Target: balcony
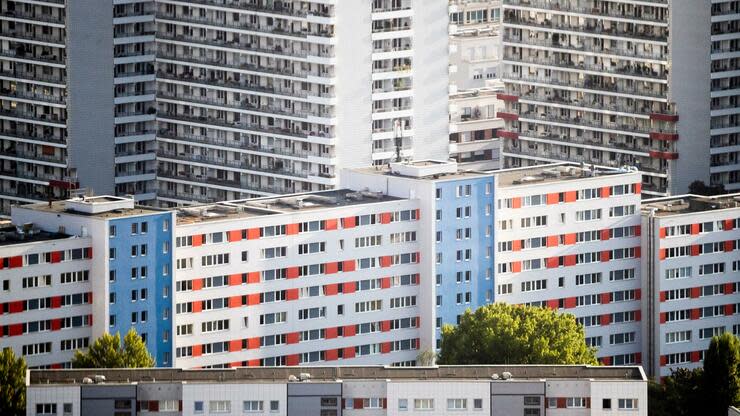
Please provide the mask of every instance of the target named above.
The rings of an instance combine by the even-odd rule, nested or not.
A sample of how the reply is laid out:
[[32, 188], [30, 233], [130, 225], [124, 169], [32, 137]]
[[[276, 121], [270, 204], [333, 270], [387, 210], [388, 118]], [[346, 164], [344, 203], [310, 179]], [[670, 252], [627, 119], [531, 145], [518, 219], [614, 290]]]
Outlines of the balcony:
[[[223, 7], [228, 8], [276, 15], [281, 16], [301, 18], [305, 18], [309, 16], [328, 17], [332, 17], [328, 7], [322, 6], [319, 8], [307, 8], [297, 9], [286, 7], [288, 4], [270, 2], [262, 5], [247, 4], [239, 0], [189, 0], [190, 3], [211, 6]], [[309, 2], [304, 4], [310, 5]]]
[[60, 73], [55, 75], [49, 75], [41, 73], [41, 71], [25, 71], [17, 67], [15, 69], [5, 68], [0, 71], [0, 75], [6, 77], [29, 81], [35, 81], [35, 83], [43, 83], [60, 84], [59, 87], [63, 87], [66, 86], [66, 77]]
[[56, 35], [50, 35], [39, 33], [28, 32], [24, 31], [17, 30], [15, 31], [4, 32], [2, 35], [16, 39], [53, 44], [55, 48], [56, 47], [65, 47], [65, 41], [64, 37], [60, 34]]
[[623, 64], [619, 66], [603, 65], [592, 64], [584, 61], [575, 63], [577, 62], [570, 60], [552, 58], [548, 59], [536, 57], [512, 57], [510, 52], [506, 51], [504, 61], [513, 64], [517, 64], [521, 63], [539, 66], [557, 67], [580, 72], [587, 71], [595, 72], [595, 75], [610, 74], [621, 76], [637, 78], [646, 78], [656, 81], [665, 81], [667, 84], [668, 70], [660, 71], [654, 71], [649, 65], [641, 65], [637, 62], [629, 60], [625, 60]]
[[270, 35], [292, 37], [303, 41], [309, 37], [330, 38], [335, 35], [328, 30], [316, 31], [308, 31], [305, 27], [302, 31], [298, 31], [287, 30], [279, 24], [275, 26], [260, 27], [250, 22], [228, 22], [222, 19], [218, 22], [216, 18], [189, 16], [176, 13], [168, 13], [160, 11], [156, 13], [156, 18], [159, 20], [171, 21], [176, 24], [182, 24], [182, 22], [205, 26], [210, 26], [215, 30], [222, 30], [226, 28], [248, 32], [259, 35]]
[[616, 83], [610, 84], [606, 82], [598, 83], [588, 79], [581, 81], [562, 80], [552, 77], [547, 78], [543, 77], [532, 77], [513, 74], [504, 74], [503, 77], [505, 81], [515, 80], [527, 83], [536, 83], [583, 90], [593, 93], [600, 93], [598, 92], [634, 96], [641, 96], [633, 98], [641, 98], [646, 97], [658, 99], [662, 101], [667, 101], [667, 92], [652, 88], [645, 88], [640, 86], [634, 85], [630, 87], [623, 83]]
[[652, 27], [641, 27], [638, 29], [632, 25], [632, 30], [628, 30], [620, 28], [616, 25], [606, 29], [599, 20], [594, 24], [570, 24], [562, 22], [555, 22], [549, 19], [545, 20], [526, 19], [520, 17], [515, 14], [507, 14], [504, 24], [507, 26], [523, 26], [537, 30], [560, 31], [570, 32], [582, 36], [592, 35], [594, 37], [600, 36], [607, 37], [616, 37], [628, 39], [634, 39], [646, 41], [667, 43], [668, 39], [667, 30], [652, 29]]
[[[201, 45], [206, 48], [211, 47], [219, 47], [229, 49], [235, 52], [247, 54], [259, 53], [270, 55], [277, 55], [286, 58], [298, 59], [304, 61], [309, 55], [309, 51], [303, 50], [292, 50], [284, 49], [278, 45], [273, 48], [267, 48], [251, 43], [232, 40], [228, 41], [224, 39], [211, 39], [192, 36], [187, 36], [180, 34], [176, 35], [164, 32], [160, 32], [156, 35], [158, 40], [164, 40], [185, 43]], [[334, 57], [332, 55], [316, 52], [311, 54], [313, 56], [319, 56]]]
[[17, 90], [11, 91], [3, 88], [0, 92], [0, 99], [20, 99], [32, 101], [36, 101], [63, 106], [66, 104], [66, 92], [60, 91], [60, 95], [54, 95], [35, 93], [34, 92]]
[[[583, 99], [575, 98], [570, 98], [557, 94], [542, 93], [542, 89], [537, 92], [528, 92], [522, 95], [520, 100], [535, 102], [545, 104], [554, 104], [558, 105], [578, 108], [587, 111], [599, 110], [613, 112], [629, 113], [641, 116], [647, 116], [653, 111], [653, 106], [644, 104], [640, 106], [641, 100], [633, 99], [634, 105], [629, 105], [624, 102], [619, 102], [615, 104], [609, 103], [605, 104], [600, 95], [594, 94], [592, 100], [585, 96]], [[667, 112], [671, 110], [663, 109]]]
[[[41, 23], [46, 23], [60, 25], [65, 25], [65, 18], [62, 12], [55, 16], [47, 14], [36, 14], [34, 11], [26, 12], [20, 9], [17, 9], [13, 11], [6, 11], [1, 15], [7, 18], [29, 20], [36, 24]], [[62, 9], [53, 9], [57, 11]], [[58, 2], [51, 1], [51, 2], [58, 3]]]
[[209, 79], [203, 79], [194, 77], [191, 73], [186, 73], [176, 74], [157, 71], [157, 78], [167, 80], [188, 83], [194, 83], [204, 85], [210, 85], [235, 89], [239, 90], [256, 92], [268, 94], [280, 95], [293, 98], [308, 98], [308, 93], [304, 91], [296, 91], [288, 88], [268, 87], [249, 83], [245, 81], [236, 82], [229, 78], [225, 80], [213, 78]]
[[531, 139], [547, 141], [554, 145], [562, 145], [579, 147], [584, 148], [599, 148], [598, 150], [610, 152], [621, 151], [632, 152], [637, 156], [641, 156], [645, 157], [649, 156], [650, 146], [643, 146], [637, 141], [628, 141], [624, 138], [618, 139], [601, 139], [589, 137], [563, 134], [559, 135], [551, 132], [526, 130], [521, 132], [519, 138], [523, 140]]
[[[547, 10], [557, 13], [562, 12], [592, 15], [601, 19], [608, 18], [624, 20], [632, 20], [653, 25], [668, 25], [667, 14], [660, 16], [656, 14], [645, 13], [644, 10], [634, 7], [635, 11], [640, 10], [644, 12], [639, 15], [637, 13], [630, 15], [616, 9], [610, 7], [606, 10], [602, 7], [583, 7], [575, 6], [569, 2], [564, 0], [560, 1], [538, 0], [505, 0], [506, 6], [521, 6], [529, 8], [535, 8]], [[668, 6], [667, 0], [648, 0], [646, 1], [659, 5]], [[608, 6], [612, 3], [606, 3]]]
[[648, 125], [625, 123], [616, 123], [595, 119], [584, 118], [579, 116], [573, 117], [565, 117], [556, 115], [533, 112], [523, 112], [518, 117], [523, 121], [527, 121], [546, 124], [557, 123], [573, 126], [574, 129], [581, 129], [581, 127], [589, 127], [596, 130], [606, 130], [616, 132], [623, 134], [632, 135], [636, 133], [646, 136], [650, 135], [654, 130]]
[[291, 177], [307, 178], [311, 172], [305, 171], [293, 171], [286, 169], [270, 167], [265, 167], [255, 166], [247, 160], [231, 160], [201, 155], [181, 153], [170, 152], [160, 149], [157, 153], [158, 157], [179, 160], [187, 162], [194, 162], [209, 165], [217, 165], [235, 169], [279, 175]]
[[504, 42], [512, 43], [523, 48], [527, 48], [535, 46], [550, 48], [562, 53], [567, 53], [586, 52], [603, 55], [619, 56], [628, 59], [638, 58], [659, 61], [662, 63], [667, 63], [667, 56], [656, 46], [655, 51], [636, 48], [629, 49], [616, 47], [612, 48], [601, 47], [581, 41], [577, 44], [562, 44], [549, 39], [539, 39], [532, 37], [524, 38], [506, 33], [503, 38]]
[[26, 151], [15, 149], [2, 149], [0, 152], [0, 156], [4, 156], [9, 157], [20, 159], [24, 159], [29, 161], [25, 163], [33, 163], [37, 161], [50, 163], [59, 165], [66, 166], [66, 157], [59, 155], [60, 156], [52, 155], [45, 155], [30, 151]]
[[35, 122], [41, 124], [52, 124], [56, 127], [66, 127], [66, 116], [54, 113], [49, 115], [45, 114], [38, 114], [34, 112], [28, 112], [17, 109], [14, 110], [0, 109], [0, 116], [11, 118], [15, 118], [24, 119], [23, 122]]
[[19, 139], [23, 141], [32, 141], [42, 145], [45, 143], [60, 144], [65, 144], [65, 139], [51, 134], [40, 137], [33, 135], [29, 133], [19, 132], [17, 130], [13, 130], [7, 129], [0, 132], [0, 138], [8, 139], [9, 138], [15, 139]]
[[13, 58], [20, 60], [29, 61], [40, 64], [45, 64], [63, 66], [65, 62], [65, 57], [62, 55], [53, 54], [49, 54], [44, 51], [38, 56], [24, 54], [19, 54], [13, 49], [0, 50], [0, 57]]

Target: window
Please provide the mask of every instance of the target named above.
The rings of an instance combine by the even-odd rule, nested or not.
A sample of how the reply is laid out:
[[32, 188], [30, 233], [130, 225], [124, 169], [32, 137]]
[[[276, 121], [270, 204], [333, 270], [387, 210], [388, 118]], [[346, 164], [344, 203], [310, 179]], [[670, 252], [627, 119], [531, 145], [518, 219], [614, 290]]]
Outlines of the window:
[[474, 404], [473, 408], [475, 409], [473, 410], [482, 410], [483, 408], [483, 400], [481, 399], [474, 399], [473, 404]]
[[[398, 402], [398, 410], [401, 411], [407, 411], [408, 409], [408, 399], [399, 399]], [[442, 191], [439, 189], [437, 189], [438, 193], [441, 193], [438, 191]]]
[[363, 408], [366, 409], [378, 409], [382, 408], [382, 399], [380, 398], [367, 398], [363, 399]]
[[243, 411], [246, 412], [262, 412], [263, 410], [263, 401], [249, 400], [251, 401], [243, 401]]
[[203, 413], [204, 411], [203, 401], [195, 401], [194, 404], [194, 413]]
[[433, 410], [434, 408], [434, 399], [414, 399], [414, 410]]
[[526, 406], [539, 406], [540, 404], [540, 397], [536, 396], [525, 396], [523, 399], [525, 407]]
[[54, 403], [39, 403], [37, 404], [36, 405], [36, 415], [56, 415], [57, 413], [57, 405]]
[[467, 408], [467, 399], [447, 399], [447, 410], [466, 410]]
[[231, 401], [209, 401], [209, 413], [231, 413]]
[[277, 400], [274, 400], [270, 401], [270, 411], [273, 412], [278, 412], [279, 410], [279, 401]]
[[586, 406], [586, 402], [585, 398], [577, 397], [570, 397], [566, 399], [566, 408], [585, 408]]
[[605, 399], [607, 398], [603, 399], [602, 400], [602, 409], [611, 409], [611, 399]]
[[633, 410], [638, 408], [637, 405], [637, 399], [618, 399], [618, 409], [621, 410]]

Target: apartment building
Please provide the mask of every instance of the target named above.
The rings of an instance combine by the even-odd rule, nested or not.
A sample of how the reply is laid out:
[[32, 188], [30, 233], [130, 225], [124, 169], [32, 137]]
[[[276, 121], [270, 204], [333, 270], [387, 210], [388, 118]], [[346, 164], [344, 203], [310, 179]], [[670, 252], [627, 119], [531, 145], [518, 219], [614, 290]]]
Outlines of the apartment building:
[[449, 151], [451, 159], [456, 161], [461, 168], [483, 170], [499, 169], [500, 165], [500, 140], [497, 136], [497, 130], [504, 128], [504, 120], [496, 115], [502, 109], [504, 103], [497, 98], [497, 93], [503, 92], [503, 84], [499, 82], [501, 57], [500, 18], [500, 0], [464, 1], [451, 0], [450, 5], [450, 147]]
[[495, 301], [548, 307], [572, 314], [584, 326], [587, 344], [596, 348], [599, 360], [608, 365], [632, 365], [641, 363], [641, 281], [640, 174], [636, 171], [601, 170], [593, 172], [569, 168], [544, 169], [538, 167], [505, 170], [497, 176], [496, 197], [496, 226], [494, 232], [496, 243]]
[[[172, 365], [172, 272], [172, 256], [174, 216], [172, 212], [135, 207], [133, 199], [104, 196], [14, 207], [12, 221], [21, 226], [20, 232], [11, 230], [0, 248], [0, 258], [11, 267], [7, 273], [3, 272], [4, 289], [0, 294], [3, 312], [0, 316], [0, 324], [9, 343], [16, 353], [25, 355], [30, 367], [59, 368], [68, 366], [74, 349], [82, 348], [105, 332], [124, 334], [133, 327], [144, 339], [158, 366]], [[44, 347], [33, 347], [36, 354], [26, 354], [25, 346], [33, 344], [38, 339]], [[25, 240], [47, 235], [55, 238], [42, 238], [30, 246]]]
[[448, 135], [448, 7], [446, 2], [417, 0], [378, 0], [362, 3], [343, 1], [242, 1], [200, 0], [194, 1], [157, 0], [157, 69], [159, 200], [170, 205], [227, 200], [330, 189], [338, 184], [339, 168], [384, 164], [399, 158], [447, 158], [448, 144], [435, 139]]
[[649, 373], [659, 377], [670, 375], [671, 371], [679, 367], [688, 368], [700, 367], [711, 338], [727, 331], [740, 337], [740, 210], [740, 194], [711, 197], [685, 195], [648, 201], [642, 205], [643, 245], [648, 256], [642, 265], [644, 278], [641, 285], [645, 294], [643, 305], [648, 324], [644, 326], [643, 348], [646, 353], [644, 365]]
[[432, 348], [432, 315], [430, 277], [421, 271], [420, 227], [422, 218], [417, 200], [392, 197], [379, 193], [337, 190], [309, 194], [226, 202], [210, 206], [183, 208], [179, 213], [176, 233], [174, 323], [177, 331], [175, 367], [191, 368], [198, 367], [313, 365], [322, 362], [361, 365], [380, 363], [411, 366], [421, 350]]
[[[92, 0], [73, 1], [53, 0], [43, 1], [10, 0], [0, 5], [0, 26], [2, 30], [0, 41], [0, 211], [8, 214], [11, 205], [67, 198], [70, 190], [80, 187], [91, 189], [98, 193], [133, 193], [141, 200], [154, 198], [154, 138], [153, 131], [154, 113], [152, 88], [154, 55], [148, 42], [152, 41], [152, 1], [116, 0], [115, 5]], [[145, 129], [150, 135], [141, 135]]]
[[420, 198], [422, 218], [434, 217], [434, 221], [426, 221], [421, 241], [422, 257], [434, 260], [423, 263], [423, 275], [435, 276], [436, 345], [439, 346], [440, 329], [443, 324], [456, 324], [466, 309], [474, 309], [495, 301], [545, 306], [571, 313], [586, 327], [587, 341], [598, 350], [598, 357], [606, 364], [635, 364], [641, 361], [640, 325], [640, 173], [635, 171], [606, 168], [590, 169], [574, 164], [561, 164], [487, 172], [462, 171], [452, 162], [421, 161], [374, 168], [360, 169], [345, 173], [344, 186], [387, 192], [391, 196]]
[[498, 133], [504, 140], [503, 156], [507, 167], [566, 160], [609, 166], [633, 165], [643, 172], [643, 193], [652, 197], [685, 193], [693, 180], [725, 185], [730, 190], [738, 188], [737, 146], [735, 114], [735, 35], [738, 16], [735, 3], [730, 1], [654, 1], [639, 4], [631, 1], [587, 1], [503, 0], [503, 76], [507, 92], [500, 97], [506, 102], [506, 129]]
[[[14, 207], [12, 219], [26, 231], [9, 230], [0, 249], [1, 264], [11, 272], [2, 276], [0, 327], [17, 354], [27, 356], [29, 367], [67, 367], [72, 354], [66, 343], [72, 334], [81, 342], [72, 348], [81, 348], [105, 332], [125, 334], [132, 327], [143, 337], [158, 366], [203, 367], [307, 365], [336, 360], [346, 364], [413, 364], [421, 349], [432, 349], [433, 319], [431, 285], [421, 285], [419, 236], [420, 214], [417, 200], [383, 196], [377, 193], [339, 190], [284, 197], [237, 201], [172, 210], [159, 210], [135, 206], [133, 199], [104, 196]], [[86, 307], [82, 323], [73, 327], [57, 324], [60, 304], [64, 312]], [[82, 249], [68, 250], [57, 241], [84, 246], [85, 263], [76, 262]], [[39, 240], [30, 251], [25, 234]], [[70, 290], [75, 296], [74, 305], [63, 299]], [[41, 350], [32, 345], [38, 338], [46, 342]]]
[[191, 371], [174, 369], [116, 370], [94, 370], [30, 371], [27, 386], [27, 414], [32, 415], [63, 412], [72, 416], [83, 416], [107, 412], [125, 415], [144, 413], [161, 413], [189, 415], [212, 413], [266, 413], [280, 415], [330, 416], [364, 414], [387, 415], [421, 414], [452, 415], [461, 414], [504, 415], [647, 415], [647, 379], [641, 367], [539, 366], [448, 366], [413, 368], [397, 368], [374, 366], [293, 368], [245, 368], [204, 371]]

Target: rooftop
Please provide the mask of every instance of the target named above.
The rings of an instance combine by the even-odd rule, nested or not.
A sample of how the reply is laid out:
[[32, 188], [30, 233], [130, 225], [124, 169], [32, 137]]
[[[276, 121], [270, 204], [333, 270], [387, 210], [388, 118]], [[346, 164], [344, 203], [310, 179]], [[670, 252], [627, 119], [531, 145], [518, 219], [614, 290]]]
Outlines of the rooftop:
[[134, 200], [130, 198], [124, 198], [112, 196], [96, 196], [94, 197], [75, 198], [68, 200], [56, 201], [45, 203], [41, 203], [19, 206], [20, 209], [28, 209], [41, 212], [61, 213], [106, 219], [149, 214], [160, 213], [165, 210], [148, 207], [134, 205]]
[[[192, 370], [158, 368], [154, 369], [94, 369], [48, 370], [30, 370], [29, 385], [82, 384], [82, 378], [94, 378], [99, 375], [105, 376], [105, 383], [127, 384], [153, 382], [216, 383], [264, 383], [287, 382], [291, 375], [297, 376], [301, 373], [308, 373], [312, 382], [334, 382], [342, 380], [423, 380], [427, 381], [444, 380], [481, 380], [507, 382], [519, 380], [541, 380], [545, 379], [582, 380], [645, 381], [646, 377], [640, 366], [626, 366], [542, 365], [479, 365], [471, 366], [395, 367], [373, 366], [305, 367], [247, 367], [227, 369]], [[511, 380], [501, 380], [504, 371], [511, 374]]]
[[398, 200], [402, 198], [388, 196], [382, 193], [363, 191], [354, 191], [346, 189], [335, 190], [270, 197], [229, 201], [212, 204], [185, 207], [177, 209], [177, 218], [178, 224], [185, 224], [230, 218], [246, 218], [269, 215], [300, 212], [347, 206], [359, 205]]
[[356, 169], [360, 172], [424, 180], [443, 180], [482, 177], [497, 175], [501, 187], [524, 185], [534, 183], [548, 183], [608, 175], [635, 173], [636, 169], [631, 167], [615, 168], [587, 165], [583, 166], [577, 163], [568, 162], [540, 165], [530, 167], [488, 171], [465, 170], [459, 169], [454, 161], [446, 162], [422, 160], [411, 162], [393, 163], [386, 165]]
[[591, 165], [583, 165], [576, 163], [558, 163], [521, 168], [508, 169], [490, 172], [497, 174], [499, 180], [498, 183], [500, 187], [518, 186], [522, 185], [560, 182], [564, 181], [609, 175], [625, 174], [637, 172], [636, 168], [626, 166], [621, 168], [614, 168]]
[[667, 216], [699, 212], [710, 211], [734, 208], [740, 208], [740, 193], [726, 195], [708, 196], [694, 195], [690, 194], [670, 197], [647, 200], [642, 203], [641, 208], [644, 211], [655, 210], [654, 214], [657, 216]]
[[17, 226], [10, 224], [3, 224], [0, 228], [0, 247], [21, 244], [70, 238], [68, 235], [59, 233], [51, 233], [34, 228], [32, 224], [26, 224]]

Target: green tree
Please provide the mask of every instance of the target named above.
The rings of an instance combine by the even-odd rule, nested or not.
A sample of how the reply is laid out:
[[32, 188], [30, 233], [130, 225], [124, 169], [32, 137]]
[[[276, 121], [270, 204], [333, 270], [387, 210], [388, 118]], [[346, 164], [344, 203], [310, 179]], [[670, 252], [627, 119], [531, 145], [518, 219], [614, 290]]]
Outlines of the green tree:
[[72, 359], [72, 366], [75, 368], [147, 368], [155, 366], [155, 361], [148, 351], [142, 339], [133, 328], [125, 335], [122, 346], [120, 333], [112, 334], [106, 333], [94, 341], [89, 347], [87, 352], [76, 351]]
[[26, 378], [26, 364], [23, 357], [16, 357], [12, 349], [6, 348], [0, 352], [0, 415], [19, 416], [26, 414], [25, 407], [26, 401], [25, 397], [26, 393], [25, 376]]
[[458, 326], [445, 325], [442, 329], [441, 349], [438, 360], [438, 364], [454, 364], [458, 365], [477, 364], [598, 364], [594, 349], [586, 346], [583, 327], [577, 323], [573, 315], [560, 313], [547, 308], [511, 305], [502, 303], [495, 303], [478, 308], [475, 312], [465, 311]]
[[710, 415], [726, 415], [728, 407], [740, 405], [740, 340], [732, 334], [726, 332], [721, 335], [713, 337], [704, 357], [704, 400], [706, 404], [705, 408]]
[[696, 180], [689, 185], [688, 193], [696, 195], [709, 196], [723, 194], [727, 193], [723, 184], [708, 186], [704, 182], [700, 180]]
[[691, 370], [683, 368], [673, 369], [670, 376], [665, 377], [662, 383], [651, 382], [648, 386], [648, 414], [651, 416], [689, 416], [702, 414], [704, 407], [704, 401], [702, 397], [704, 375], [703, 370], [699, 368]]

